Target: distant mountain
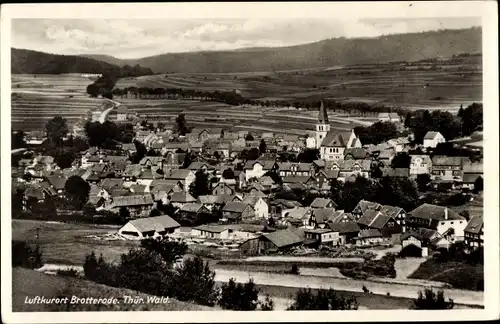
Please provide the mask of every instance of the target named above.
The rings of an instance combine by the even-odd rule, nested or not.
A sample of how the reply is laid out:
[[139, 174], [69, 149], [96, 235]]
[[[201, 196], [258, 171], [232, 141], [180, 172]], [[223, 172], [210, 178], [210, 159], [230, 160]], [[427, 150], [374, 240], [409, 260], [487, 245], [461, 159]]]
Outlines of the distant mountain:
[[149, 69], [138, 66], [127, 66], [121, 67], [117, 65], [94, 59], [75, 55], [60, 55], [22, 49], [11, 48], [11, 73], [18, 74], [52, 74], [75, 73], [107, 73], [117, 77], [147, 75], [154, 73]]
[[98, 54], [83, 54], [85, 55], [80, 55], [80, 56], [100, 61], [115, 65], [121, 66], [129, 64], [134, 64], [134, 60], [126, 60], [117, 58], [110, 55]]
[[133, 65], [138, 64], [150, 68], [156, 73], [178, 72], [183, 73], [209, 73], [287, 70], [324, 67], [338, 65], [347, 65], [396, 61], [412, 61], [440, 57], [449, 57], [455, 54], [482, 52], [482, 32], [480, 27], [466, 29], [433, 31], [417, 33], [390, 35], [373, 38], [355, 38], [349, 39], [343, 38], [329, 39], [312, 43], [287, 47], [241, 49], [232, 51], [194, 52], [164, 54], [132, 60], [121, 60], [108, 56], [95, 55], [89, 56], [110, 63], [123, 65], [128, 64]]

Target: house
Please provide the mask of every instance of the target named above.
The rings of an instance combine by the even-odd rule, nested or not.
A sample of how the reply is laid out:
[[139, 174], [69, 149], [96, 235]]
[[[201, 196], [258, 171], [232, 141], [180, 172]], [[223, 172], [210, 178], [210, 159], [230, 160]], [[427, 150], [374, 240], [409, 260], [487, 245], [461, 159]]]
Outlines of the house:
[[336, 209], [338, 207], [336, 203], [332, 200], [330, 199], [317, 197], [311, 204], [310, 207], [313, 208], [332, 208]]
[[340, 160], [344, 158], [344, 151], [349, 148], [358, 147], [362, 146], [359, 138], [355, 135], [354, 130], [346, 133], [337, 133], [330, 130], [330, 125], [327, 112], [322, 100], [319, 112], [318, 121], [316, 125], [315, 140], [315, 147], [320, 150], [321, 159], [329, 161], [334, 160]]
[[217, 196], [214, 204], [214, 208], [220, 210], [227, 204], [231, 202], [240, 202], [242, 201], [238, 196], [234, 195], [227, 195], [226, 194]]
[[51, 175], [50, 176], [46, 176], [47, 181], [50, 185], [57, 193], [60, 197], [64, 196], [64, 190], [67, 178], [63, 176]]
[[482, 216], [473, 216], [469, 221], [464, 231], [464, 240], [465, 244], [472, 248], [483, 247], [484, 243], [484, 225]]
[[401, 235], [400, 239], [402, 248], [412, 245], [420, 249], [420, 256], [425, 258], [428, 254], [428, 250], [430, 247], [435, 248], [449, 248], [450, 242], [444, 238], [435, 230], [424, 228], [419, 228], [416, 230], [411, 230], [406, 232]]
[[464, 240], [464, 230], [467, 225], [465, 218], [452, 210], [446, 207], [429, 204], [424, 204], [407, 213], [406, 222], [407, 229], [416, 230], [420, 227], [438, 231], [437, 232], [452, 243]]
[[370, 160], [339, 160], [337, 161], [330, 161], [326, 163], [326, 168], [330, 170], [338, 170], [339, 174], [338, 173], [338, 178], [346, 180], [345, 179], [351, 176], [355, 177], [360, 176], [367, 178], [370, 176], [371, 169], [371, 165], [372, 161]]
[[173, 206], [177, 208], [182, 208], [185, 204], [192, 203], [196, 202], [196, 200], [192, 195], [187, 192], [175, 192], [173, 193], [172, 193], [169, 200], [172, 205]]
[[306, 229], [304, 230], [306, 242], [309, 245], [319, 246], [320, 245], [330, 245], [337, 246], [345, 244], [344, 237], [340, 236], [339, 232], [333, 231], [331, 228], [327, 227], [326, 228]]
[[244, 167], [246, 177], [246, 181], [253, 178], [258, 178], [262, 177], [265, 173], [272, 171], [276, 171], [278, 167], [276, 162], [273, 160], [274, 161], [262, 160], [256, 160], [252, 161], [247, 161]]
[[475, 181], [479, 178], [484, 178], [483, 175], [483, 164], [482, 162], [478, 163], [474, 163], [469, 160], [469, 161], [465, 160], [463, 164], [463, 180], [462, 184], [463, 188], [472, 189], [470, 190], [474, 189], [474, 185]]
[[363, 160], [371, 158], [368, 152], [368, 151], [363, 148], [349, 148], [344, 151], [344, 160]]
[[169, 216], [167, 215], [161, 215], [163, 216], [148, 217], [132, 220], [127, 223], [118, 230], [118, 234], [129, 239], [142, 239], [150, 237], [161, 236], [168, 234], [174, 233], [180, 228], [180, 224]]
[[312, 209], [312, 211], [308, 226], [308, 227], [317, 228], [326, 228], [328, 222], [333, 220], [332, 219], [336, 213], [334, 208], [322, 208], [318, 209]]
[[381, 233], [382, 237], [390, 237], [394, 234], [401, 233], [403, 228], [396, 222], [396, 220], [386, 215], [380, 211], [369, 209], [357, 220], [358, 226], [362, 229], [377, 229]]
[[113, 189], [118, 188], [122, 188], [124, 184], [124, 180], [120, 178], [104, 178], [106, 179], [102, 179], [99, 185], [102, 188], [108, 192], [111, 192]]
[[371, 209], [376, 210], [380, 210], [382, 206], [383, 205], [381, 205], [377, 203], [364, 200], [360, 200], [353, 210], [352, 209], [352, 214], [353, 214], [356, 220], [357, 220], [363, 216], [363, 215], [366, 211]]
[[211, 211], [201, 204], [195, 203], [186, 203], [179, 209], [177, 213], [180, 218], [194, 222], [203, 222], [210, 218], [211, 214]]
[[245, 196], [242, 201], [242, 203], [250, 205], [254, 211], [255, 215], [255, 218], [261, 218], [268, 219], [269, 215], [269, 207], [265, 200], [261, 197], [257, 196]]
[[193, 183], [196, 177], [194, 173], [190, 170], [186, 169], [173, 169], [171, 170], [165, 174], [165, 179], [179, 181], [182, 185], [185, 191], [189, 190], [191, 183]]
[[424, 137], [423, 142], [423, 146], [426, 148], [430, 147], [431, 148], [435, 148], [438, 144], [446, 142], [446, 141], [442, 134], [438, 132], [434, 131], [428, 131]]
[[295, 163], [286, 162], [282, 163], [278, 163], [278, 168], [280, 177], [293, 176], [306, 176], [310, 175], [310, 176], [314, 175], [314, 169], [312, 164], [310, 163]]
[[396, 123], [401, 121], [400, 116], [396, 113], [391, 113], [383, 112], [378, 114], [378, 120], [381, 122], [389, 122]]
[[333, 170], [329, 169], [325, 170], [323, 169], [318, 172], [315, 176], [316, 181], [316, 185], [318, 189], [323, 189], [327, 191], [330, 191], [330, 186], [333, 180], [336, 180], [339, 176], [339, 170]]
[[223, 240], [229, 238], [229, 229], [223, 226], [217, 225], [199, 225], [201, 226], [194, 227], [191, 231], [191, 235], [194, 236], [206, 238]]
[[213, 172], [215, 171], [215, 167], [207, 163], [199, 161], [194, 161], [189, 165], [187, 169], [190, 170], [195, 173], [200, 170], [205, 173]]
[[164, 158], [165, 157], [159, 156], [147, 156], [143, 158], [142, 158], [140, 162], [139, 163], [140, 166], [144, 168], [148, 168], [152, 170], [153, 171], [157, 171], [155, 170], [159, 169], [163, 170]]
[[432, 162], [431, 158], [427, 155], [411, 155], [410, 169], [409, 174], [410, 172], [410, 177], [416, 178], [418, 175], [423, 174], [430, 174], [431, 172], [432, 166]]
[[360, 231], [358, 235], [358, 236], [353, 239], [357, 247], [358, 246], [370, 246], [383, 244], [384, 240], [382, 235], [378, 229], [365, 229]]
[[253, 208], [249, 205], [242, 202], [230, 202], [225, 205], [222, 209], [222, 221], [229, 223], [237, 223], [243, 220], [248, 220], [254, 218], [255, 212]]
[[40, 145], [44, 142], [47, 137], [47, 136], [45, 131], [33, 131], [29, 132], [26, 132], [24, 137], [24, 141], [29, 145]]
[[359, 235], [360, 229], [357, 223], [353, 221], [346, 221], [344, 222], [328, 222], [327, 225], [331, 230], [337, 233], [339, 233], [339, 237], [340, 237], [342, 242], [346, 243], [350, 243]]
[[309, 228], [314, 228], [308, 225], [312, 214], [311, 208], [307, 207], [300, 207], [296, 206], [289, 209], [283, 209], [281, 217], [281, 223], [286, 226], [291, 226]]
[[216, 196], [225, 195], [231, 195], [235, 194], [235, 185], [232, 185], [232, 186], [224, 182], [219, 182], [212, 190], [212, 195]]
[[138, 195], [130, 195], [124, 196], [110, 197], [109, 201], [104, 205], [104, 209], [116, 213], [120, 213], [120, 209], [124, 208], [128, 211], [131, 217], [143, 217], [148, 215], [154, 203], [151, 195], [147, 194], [142, 194]]
[[304, 241], [304, 237], [297, 232], [291, 229], [287, 229], [283, 230], [279, 230], [271, 233], [262, 234], [259, 238], [259, 254], [264, 253], [281, 251], [286, 250], [301, 245]]
[[201, 204], [207, 208], [208, 210], [212, 210], [214, 207], [217, 200], [217, 196], [213, 195], [202, 195], [197, 197], [196, 203]]
[[379, 209], [379, 211], [395, 220], [397, 224], [401, 226], [403, 231], [405, 231], [405, 227], [406, 213], [404, 209], [396, 206], [382, 205]]
[[432, 168], [431, 177], [432, 181], [462, 182], [463, 176], [462, 167], [464, 158], [460, 157], [454, 156], [434, 156], [432, 159]]
[[382, 169], [382, 176], [385, 177], [391, 177], [404, 178], [408, 178], [410, 174], [410, 169], [408, 168], [386, 168]]

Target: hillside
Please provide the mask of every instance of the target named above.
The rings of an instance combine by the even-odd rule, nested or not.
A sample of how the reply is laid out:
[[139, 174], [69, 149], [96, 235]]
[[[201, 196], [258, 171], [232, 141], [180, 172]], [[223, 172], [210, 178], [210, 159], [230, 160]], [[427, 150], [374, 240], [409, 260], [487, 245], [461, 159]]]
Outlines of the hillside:
[[121, 60], [107, 56], [90, 56], [110, 63], [137, 64], [150, 68], [156, 73], [210, 73], [266, 71], [300, 69], [323, 67], [339, 65], [350, 65], [396, 61], [415, 61], [429, 58], [446, 57], [461, 53], [478, 53], [482, 52], [481, 29], [477, 28], [454, 30], [444, 30], [383, 36], [374, 38], [355, 38], [349, 39], [343, 38], [329, 39], [313, 43], [287, 47], [267, 48], [255, 48], [230, 51], [197, 52], [164, 54], [133, 60]]
[[149, 75], [153, 73], [150, 69], [137, 66], [132, 67], [128, 66], [122, 67], [94, 59], [80, 56], [70, 55], [60, 55], [22, 49], [11, 48], [11, 74], [55, 74], [78, 73], [109, 73], [118, 76], [132, 76]]

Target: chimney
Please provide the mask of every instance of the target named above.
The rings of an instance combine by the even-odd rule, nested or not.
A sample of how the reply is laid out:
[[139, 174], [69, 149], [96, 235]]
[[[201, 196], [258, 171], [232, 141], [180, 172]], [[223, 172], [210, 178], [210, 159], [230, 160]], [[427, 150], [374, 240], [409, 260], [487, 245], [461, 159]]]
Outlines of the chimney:
[[444, 209], [444, 219], [447, 220], [448, 220], [448, 209], [446, 206]]

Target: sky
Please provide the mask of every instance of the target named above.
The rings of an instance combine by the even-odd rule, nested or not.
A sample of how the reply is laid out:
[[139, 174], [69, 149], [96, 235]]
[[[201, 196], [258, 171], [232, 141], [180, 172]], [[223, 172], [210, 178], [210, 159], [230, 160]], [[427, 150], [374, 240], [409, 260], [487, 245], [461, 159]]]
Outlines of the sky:
[[252, 47], [268, 47], [297, 45], [336, 37], [375, 37], [383, 35], [427, 31], [431, 30], [467, 28], [480, 25], [479, 18], [462, 18], [456, 18], [368, 19], [346, 20], [317, 18], [311, 19], [207, 19], [147, 20], [131, 19], [127, 20], [107, 19], [12, 19], [12, 47], [36, 50], [50, 53], [71, 55], [78, 54], [105, 54], [124, 59], [139, 58], [160, 54], [196, 51], [231, 50]]

